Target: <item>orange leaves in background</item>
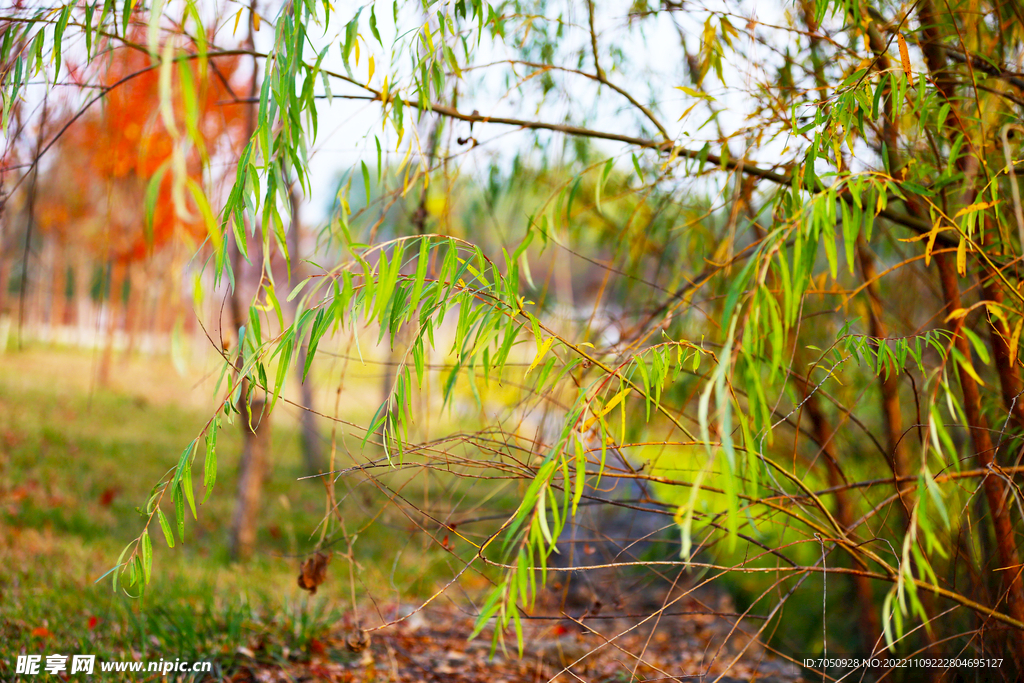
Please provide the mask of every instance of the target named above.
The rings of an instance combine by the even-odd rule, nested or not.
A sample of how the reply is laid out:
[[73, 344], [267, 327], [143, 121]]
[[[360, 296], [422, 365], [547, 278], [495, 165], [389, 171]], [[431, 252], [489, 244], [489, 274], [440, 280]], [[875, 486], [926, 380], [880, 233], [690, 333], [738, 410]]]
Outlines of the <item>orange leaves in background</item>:
[[[187, 179], [203, 187], [203, 160], [234, 153], [243, 142], [245, 106], [232, 103], [238, 91], [248, 92], [244, 83], [237, 83], [238, 57], [212, 57], [202, 72], [196, 61], [184, 61], [171, 65], [174, 130], [168, 130], [165, 117], [161, 115], [160, 68], [146, 52], [124, 47], [113, 50], [108, 57], [96, 61], [103, 72], [101, 83], [109, 92], [67, 130], [59, 143], [57, 158], [41, 179], [40, 227], [85, 247], [102, 258], [124, 262], [142, 259], [151, 251], [180, 238], [195, 244], [205, 236], [206, 226], [190, 194], [180, 189]], [[181, 103], [190, 100], [196, 102], [189, 121]], [[182, 97], [184, 87], [194, 88], [194, 97]], [[159, 174], [159, 186], [149, 189], [150, 181]]]

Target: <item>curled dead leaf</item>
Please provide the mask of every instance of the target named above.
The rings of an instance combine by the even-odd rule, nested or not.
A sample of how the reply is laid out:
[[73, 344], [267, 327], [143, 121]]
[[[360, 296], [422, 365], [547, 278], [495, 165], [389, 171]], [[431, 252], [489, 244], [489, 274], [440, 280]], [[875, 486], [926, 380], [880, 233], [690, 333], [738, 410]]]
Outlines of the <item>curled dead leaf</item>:
[[302, 563], [297, 583], [299, 587], [310, 592], [310, 594], [315, 594], [318, 586], [324, 582], [326, 578], [326, 570], [331, 558], [329, 554], [319, 552]]
[[369, 635], [363, 631], [356, 631], [346, 637], [346, 646], [348, 650], [354, 653], [358, 653], [363, 651], [369, 646]]

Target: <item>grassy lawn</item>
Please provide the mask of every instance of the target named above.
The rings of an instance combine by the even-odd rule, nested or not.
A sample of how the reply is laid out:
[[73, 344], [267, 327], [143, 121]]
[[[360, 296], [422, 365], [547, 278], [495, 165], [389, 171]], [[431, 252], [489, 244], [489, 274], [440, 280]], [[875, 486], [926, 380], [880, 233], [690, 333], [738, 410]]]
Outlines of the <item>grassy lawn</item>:
[[[160, 532], [153, 528], [154, 566], [152, 581], [140, 599], [113, 592], [109, 578], [96, 582], [116, 561], [121, 549], [138, 535], [145, 522], [137, 510], [211, 414], [214, 403], [211, 379], [178, 376], [168, 360], [140, 359], [120, 362], [109, 387], [98, 387], [92, 380], [94, 356], [88, 352], [39, 348], [0, 357], [0, 679], [12, 680], [18, 654], [51, 654], [96, 654], [98, 659], [212, 659], [223, 675], [254, 659], [267, 663], [302, 660], [329, 630], [345, 624], [352, 606], [348, 564], [337, 556], [331, 566], [331, 585], [311, 596], [297, 587], [298, 566], [318, 540], [315, 530], [324, 513], [324, 489], [319, 480], [298, 481], [304, 472], [293, 413], [284, 407], [275, 413], [273, 472], [266, 489], [257, 555], [243, 566], [229, 560], [226, 550], [241, 439], [238, 426], [223, 425], [219, 438], [219, 473], [213, 496], [186, 525], [186, 542], [169, 550]], [[387, 611], [385, 602], [431, 592], [444, 560], [412, 535], [407, 521], [382, 515], [371, 525], [364, 523], [374, 515], [372, 492], [354, 491], [345, 497], [363, 497], [348, 517], [359, 534], [355, 545], [360, 565], [355, 584], [360, 597], [373, 596], [377, 610]], [[358, 453], [358, 440], [353, 438], [347, 448]]]

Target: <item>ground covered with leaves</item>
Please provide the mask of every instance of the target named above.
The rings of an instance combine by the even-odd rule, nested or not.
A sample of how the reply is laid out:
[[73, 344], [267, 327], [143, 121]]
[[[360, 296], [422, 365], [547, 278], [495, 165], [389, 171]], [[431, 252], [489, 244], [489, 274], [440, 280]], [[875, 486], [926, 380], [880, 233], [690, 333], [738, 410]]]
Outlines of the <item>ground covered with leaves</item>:
[[[662, 616], [652, 615], [642, 623], [634, 616], [585, 617], [581, 619], [548, 615], [525, 620], [522, 655], [518, 652], [514, 633], [505, 634], [504, 646], [493, 639], [493, 630], [487, 628], [475, 639], [470, 640], [474, 617], [451, 603], [415, 610], [399, 623], [361, 638], [352, 613], [325, 635], [310, 642], [307, 651], [292, 654], [292, 662], [274, 661], [266, 655], [266, 644], [257, 640], [243, 652], [249, 661], [240, 662], [230, 681], [290, 681], [313, 680], [340, 681], [463, 681], [467, 683], [560, 680], [611, 681], [697, 680], [786, 682], [801, 680], [799, 666], [768, 652], [742, 629], [734, 630], [735, 619], [718, 616], [694, 597], [680, 600]], [[385, 616], [393, 617], [408, 606], [392, 607]]]

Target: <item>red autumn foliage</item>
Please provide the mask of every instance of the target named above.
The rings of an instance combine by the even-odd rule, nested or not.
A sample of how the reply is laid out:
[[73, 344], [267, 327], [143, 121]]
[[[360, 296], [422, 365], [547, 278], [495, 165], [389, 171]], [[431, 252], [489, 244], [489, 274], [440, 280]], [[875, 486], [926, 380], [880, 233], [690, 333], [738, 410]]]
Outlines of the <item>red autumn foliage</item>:
[[[41, 229], [64, 241], [81, 245], [102, 259], [125, 263], [142, 259], [151, 251], [176, 239], [199, 242], [207, 229], [192, 198], [181, 182], [176, 198], [171, 161], [176, 148], [181, 151], [186, 176], [203, 187], [202, 147], [210, 158], [237, 151], [244, 138], [244, 106], [228, 104], [239, 90], [248, 91], [244, 85], [230, 85], [240, 64], [237, 57], [211, 57], [204, 74], [195, 60], [172, 65], [172, 104], [175, 131], [169, 130], [160, 111], [160, 69], [145, 52], [120, 46], [102, 60], [95, 60], [103, 71], [101, 82], [110, 91], [66, 130], [58, 144], [56, 159], [40, 179], [39, 220]], [[187, 69], [195, 88], [195, 137], [188, 137], [182, 94], [182, 68]], [[154, 204], [151, 233], [146, 223], [146, 191], [152, 177], [166, 167]], [[80, 74], [82, 67], [74, 67], [71, 74]], [[140, 44], [146, 42], [141, 34], [135, 37]]]

